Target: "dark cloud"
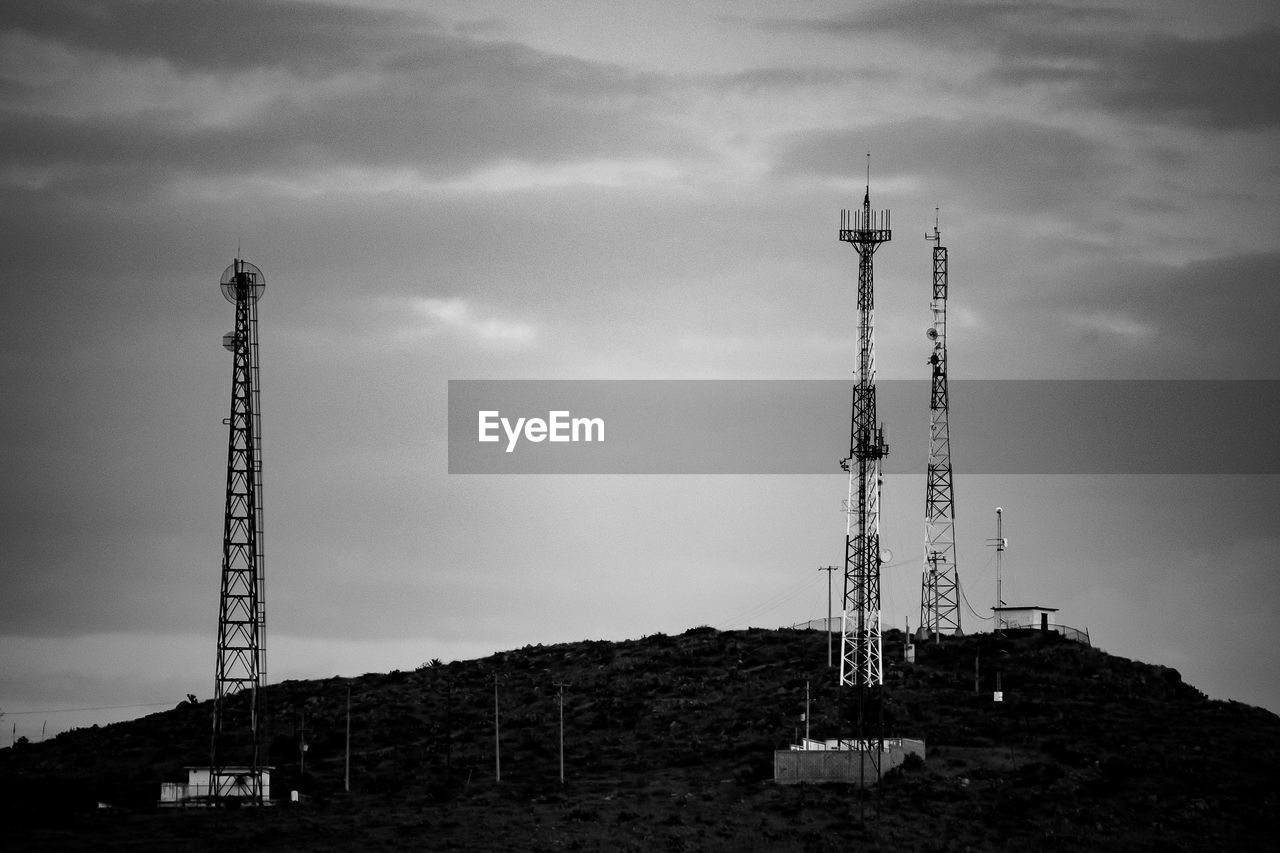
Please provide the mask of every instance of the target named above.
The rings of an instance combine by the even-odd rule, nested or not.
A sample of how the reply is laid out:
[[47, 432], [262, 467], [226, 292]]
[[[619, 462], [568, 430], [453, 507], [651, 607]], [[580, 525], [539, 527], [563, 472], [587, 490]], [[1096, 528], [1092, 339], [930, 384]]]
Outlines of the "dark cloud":
[[[1275, 316], [1280, 310], [1280, 293], [1274, 286], [1274, 272], [1280, 252], [1216, 256], [1179, 264], [1120, 258], [1098, 259], [1064, 256], [1058, 264], [1033, 272], [1024, 268], [1001, 271], [991, 276], [984, 292], [963, 291], [961, 303], [985, 320], [976, 337], [962, 325], [954, 340], [962, 354], [957, 364], [999, 366], [1017, 376], [1059, 376], [1158, 379], [1280, 379], [1280, 367], [1265, 348]], [[982, 286], [982, 282], [964, 279], [961, 283]]]
[[440, 30], [431, 17], [386, 10], [360, 9], [294, 0], [221, 0], [217, 3], [138, 0], [13, 0], [0, 6], [0, 30], [22, 32], [77, 48], [136, 58], [161, 58], [180, 68], [233, 71], [266, 67], [282, 67], [301, 72], [361, 65], [369, 57], [411, 47], [415, 37]]
[[1008, 210], [1010, 205], [1044, 210], [1085, 201], [1091, 188], [1104, 185], [1117, 168], [1106, 146], [1069, 130], [1025, 121], [996, 118], [943, 119], [922, 117], [872, 126], [865, 129], [826, 130], [792, 136], [780, 142], [774, 170], [781, 176], [810, 175], [847, 178], [858, 152], [872, 151], [874, 172], [883, 175], [919, 174], [932, 167], [937, 180], [945, 180], [955, 188], [954, 196], [979, 204], [986, 202]]
[[706, 80], [705, 84], [716, 90], [726, 92], [741, 92], [751, 94], [787, 91], [805, 87], [826, 88], [861, 82], [877, 81], [882, 82], [898, 79], [900, 75], [889, 69], [868, 68], [855, 71], [841, 69], [814, 67], [763, 67], [714, 76]]
[[[265, 173], [287, 177], [335, 167], [409, 167], [429, 178], [453, 177], [486, 163], [510, 159], [540, 164], [570, 160], [696, 153], [696, 147], [657, 114], [665, 104], [661, 80], [610, 66], [547, 54], [515, 44], [478, 42], [421, 28], [403, 28], [399, 19], [293, 3], [274, 3], [244, 15], [251, 20], [264, 19], [264, 32], [282, 34], [295, 27], [306, 35], [258, 64], [302, 68], [293, 88], [281, 90], [264, 103], [239, 106], [228, 96], [235, 120], [205, 121], [199, 101], [189, 98], [172, 105], [132, 110], [64, 111], [13, 82], [0, 138], [0, 161], [31, 173], [47, 172], [43, 180], [78, 185], [91, 192], [164, 183], [177, 174], [211, 177]], [[182, 64], [167, 36], [171, 28], [168, 10], [143, 34], [131, 35], [131, 17], [142, 12], [130, 3], [105, 14], [110, 21], [101, 30], [75, 24], [92, 18], [88, 6], [75, 6], [66, 23], [19, 5], [8, 28], [25, 27], [75, 48], [116, 51], [123, 56], [160, 56]], [[245, 65], [230, 60], [215, 67], [228, 80]], [[333, 73], [358, 63], [360, 70], [333, 84]], [[344, 28], [349, 24], [361, 49], [352, 51]], [[200, 6], [192, 27], [202, 27]]]
[[1257, 130], [1280, 126], [1280, 44], [1280, 29], [1268, 27], [1221, 36], [1195, 37], [1153, 33], [1137, 27], [1124, 27], [1133, 13], [1089, 5], [1006, 2], [959, 3], [927, 0], [923, 2], [894, 3], [830, 19], [770, 21], [765, 26], [811, 31], [841, 37], [886, 33], [951, 49], [988, 51], [994, 58], [990, 79], [1011, 86], [1049, 85], [1059, 106], [1085, 106], [1137, 120], [1215, 130]]
[[796, 31], [845, 37], [889, 32], [946, 44], [952, 47], [979, 47], [999, 40], [1005, 33], [1029, 30], [1055, 32], [1083, 27], [1112, 26], [1131, 20], [1129, 12], [1088, 5], [1009, 2], [956, 2], [952, 0], [914, 0], [914, 2], [894, 2], [868, 6], [858, 11], [827, 18], [771, 18], [760, 21], [758, 25], [767, 29]]
[[[1154, 35], [1132, 40], [1082, 38], [1062, 45], [1060, 52], [1036, 55], [1024, 45], [1007, 51], [1005, 64], [994, 73], [998, 80], [1019, 85], [1047, 83], [1066, 89], [1059, 97], [1064, 102], [1082, 100], [1109, 112], [1151, 122], [1179, 124], [1209, 130], [1256, 130], [1280, 127], [1280, 49], [1280, 29], [1273, 28], [1220, 38], [1199, 39]], [[1054, 60], [1071, 60], [1068, 70], [1049, 63]]]
[[479, 38], [492, 38], [507, 37], [511, 35], [511, 29], [506, 22], [498, 18], [485, 18], [458, 22], [451, 31], [463, 36]]
[[[1139, 364], [1148, 375], [1274, 378], [1277, 364], [1265, 351], [1265, 342], [1273, 335], [1274, 317], [1280, 314], [1280, 291], [1275, 286], [1275, 270], [1280, 263], [1280, 253], [1269, 252], [1204, 259], [1177, 266], [1125, 263], [1093, 264], [1075, 273], [1076, 287], [1046, 293], [1048, 305], [1061, 316], [1119, 317], [1150, 330], [1142, 362], [1135, 362], [1132, 352], [1124, 354], [1132, 366]], [[1106, 346], [1105, 336], [1079, 328], [1074, 333], [1081, 346]]]
[[652, 117], [662, 97], [655, 81], [606, 66], [548, 55], [510, 44], [483, 44], [439, 38], [428, 49], [397, 59], [385, 69], [387, 75], [375, 91], [353, 92], [322, 101], [288, 105], [275, 119], [290, 138], [299, 138], [342, 161], [381, 164], [409, 163], [434, 172], [454, 173], [467, 166], [508, 157], [542, 163], [601, 157], [624, 157], [648, 154], [656, 148], [672, 153], [688, 148], [665, 123]]

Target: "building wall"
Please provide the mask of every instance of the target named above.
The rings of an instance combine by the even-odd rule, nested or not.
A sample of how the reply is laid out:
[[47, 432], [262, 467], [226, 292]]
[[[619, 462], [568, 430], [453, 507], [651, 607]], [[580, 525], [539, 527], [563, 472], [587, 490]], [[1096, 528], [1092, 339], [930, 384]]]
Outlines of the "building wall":
[[[853, 750], [779, 750], [775, 752], [774, 781], [781, 783], [805, 783], [828, 782], [852, 783], [863, 787], [876, 784], [877, 779], [875, 766], [864, 752]], [[909, 739], [886, 740], [886, 749], [882, 756], [880, 776], [903, 764], [906, 755], [917, 754], [922, 760], [925, 756], [924, 741]]]
[[1004, 609], [999, 615], [1002, 622], [1011, 628], [1027, 627], [1034, 628], [1040, 628], [1042, 614], [1047, 615], [1047, 623], [1050, 628], [1055, 625], [1055, 612], [1037, 608], [1019, 608], [1017, 609]]

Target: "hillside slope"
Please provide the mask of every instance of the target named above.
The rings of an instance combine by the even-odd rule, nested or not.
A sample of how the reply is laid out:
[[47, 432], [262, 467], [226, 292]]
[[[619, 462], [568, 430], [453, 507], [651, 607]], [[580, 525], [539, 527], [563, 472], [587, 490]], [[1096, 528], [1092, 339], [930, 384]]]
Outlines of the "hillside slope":
[[[295, 788], [309, 797], [303, 805], [260, 810], [154, 810], [160, 782], [183, 780], [185, 764], [208, 764], [210, 703], [188, 704], [138, 720], [63, 734], [46, 743], [0, 750], [0, 795], [5, 849], [209, 850], [232, 844], [254, 850], [838, 850], [1067, 850], [1274, 849], [1280, 826], [1280, 718], [1262, 709], [1207, 699], [1169, 669], [1135, 662], [1039, 633], [999, 640], [986, 634], [919, 646], [915, 664], [902, 663], [902, 634], [886, 634], [886, 733], [925, 739], [929, 760], [890, 775], [866, 795], [844, 785], [772, 785], [772, 753], [802, 735], [808, 682], [813, 737], [835, 736], [838, 704], [822, 632], [696, 629], [677, 636], [528, 647], [480, 659], [349, 679], [283, 682], [265, 690], [273, 793], [279, 799]], [[557, 681], [564, 687], [565, 787], [559, 784]], [[347, 689], [351, 688], [351, 792], [343, 792]], [[501, 721], [501, 783], [495, 781], [493, 712], [496, 681]], [[303, 774], [298, 744], [304, 726], [309, 747]], [[991, 701], [997, 670], [1006, 701]]]

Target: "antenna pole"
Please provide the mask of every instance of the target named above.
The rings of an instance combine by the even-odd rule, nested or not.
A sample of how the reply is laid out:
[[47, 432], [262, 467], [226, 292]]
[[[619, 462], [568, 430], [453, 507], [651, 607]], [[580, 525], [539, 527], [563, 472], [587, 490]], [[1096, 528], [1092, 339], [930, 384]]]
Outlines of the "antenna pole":
[[495, 782], [499, 784], [501, 780], [500, 761], [500, 738], [499, 705], [498, 678], [496, 671], [494, 674], [494, 726], [495, 748]]
[[559, 708], [559, 773], [560, 783], [563, 788], [565, 781], [564, 744], [564, 688], [569, 685], [564, 682], [553, 682], [558, 689], [557, 699]]
[[[849, 455], [839, 463], [849, 476], [846, 530], [845, 571], [842, 616], [842, 648], [839, 675], [841, 689], [852, 686], [856, 692], [856, 745], [860, 752], [860, 765], [869, 756], [879, 780], [883, 739], [883, 713], [880, 694], [883, 682], [880, 583], [882, 556], [879, 538], [879, 508], [881, 493], [881, 459], [889, 453], [883, 426], [876, 413], [873, 258], [875, 250], [891, 239], [890, 212], [872, 210], [869, 195], [869, 157], [868, 153], [868, 185], [861, 210], [842, 210], [839, 239], [850, 244], [859, 254], [857, 302], [858, 314], [858, 354], [857, 379], [853, 389]], [[874, 743], [869, 736], [874, 729], [876, 736]]]
[[829, 669], [833, 667], [832, 593], [832, 573], [840, 567], [834, 565], [819, 567], [818, 571], [826, 571], [828, 574], [828, 595], [827, 599], [828, 607], [827, 614], [826, 631], [828, 640], [827, 645], [828, 656], [827, 657], [827, 665]]
[[920, 624], [938, 642], [944, 633], [961, 634], [961, 614], [959, 603], [954, 526], [954, 496], [949, 431], [949, 397], [947, 340], [948, 250], [941, 243], [937, 208], [933, 233], [925, 233], [925, 239], [932, 242], [933, 280], [931, 307], [933, 322], [926, 335], [934, 346], [928, 362], [931, 366], [930, 436], [925, 503], [925, 563], [922, 576]]
[[1002, 532], [1002, 508], [996, 507], [996, 538], [988, 540], [988, 544], [995, 547], [995, 568], [996, 588], [995, 605], [993, 609], [994, 623], [993, 632], [996, 637], [1003, 636], [1003, 630], [1007, 625], [1003, 616], [1004, 602], [1002, 598], [1002, 556], [1007, 544]]

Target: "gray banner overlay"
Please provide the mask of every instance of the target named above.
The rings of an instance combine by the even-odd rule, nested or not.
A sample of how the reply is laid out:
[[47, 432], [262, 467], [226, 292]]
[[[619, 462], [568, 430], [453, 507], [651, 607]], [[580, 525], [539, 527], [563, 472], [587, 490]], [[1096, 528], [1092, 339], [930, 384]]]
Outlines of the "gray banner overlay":
[[[840, 474], [839, 460], [849, 456], [852, 381], [819, 380], [449, 380], [448, 471], [454, 474]], [[953, 472], [959, 474], [1279, 474], [1280, 380], [1137, 381], [1133, 380], [953, 380], [949, 388]], [[878, 418], [885, 423], [889, 452], [882, 466], [885, 474], [924, 473], [928, 455], [930, 384], [927, 380], [884, 380], [877, 383]]]

